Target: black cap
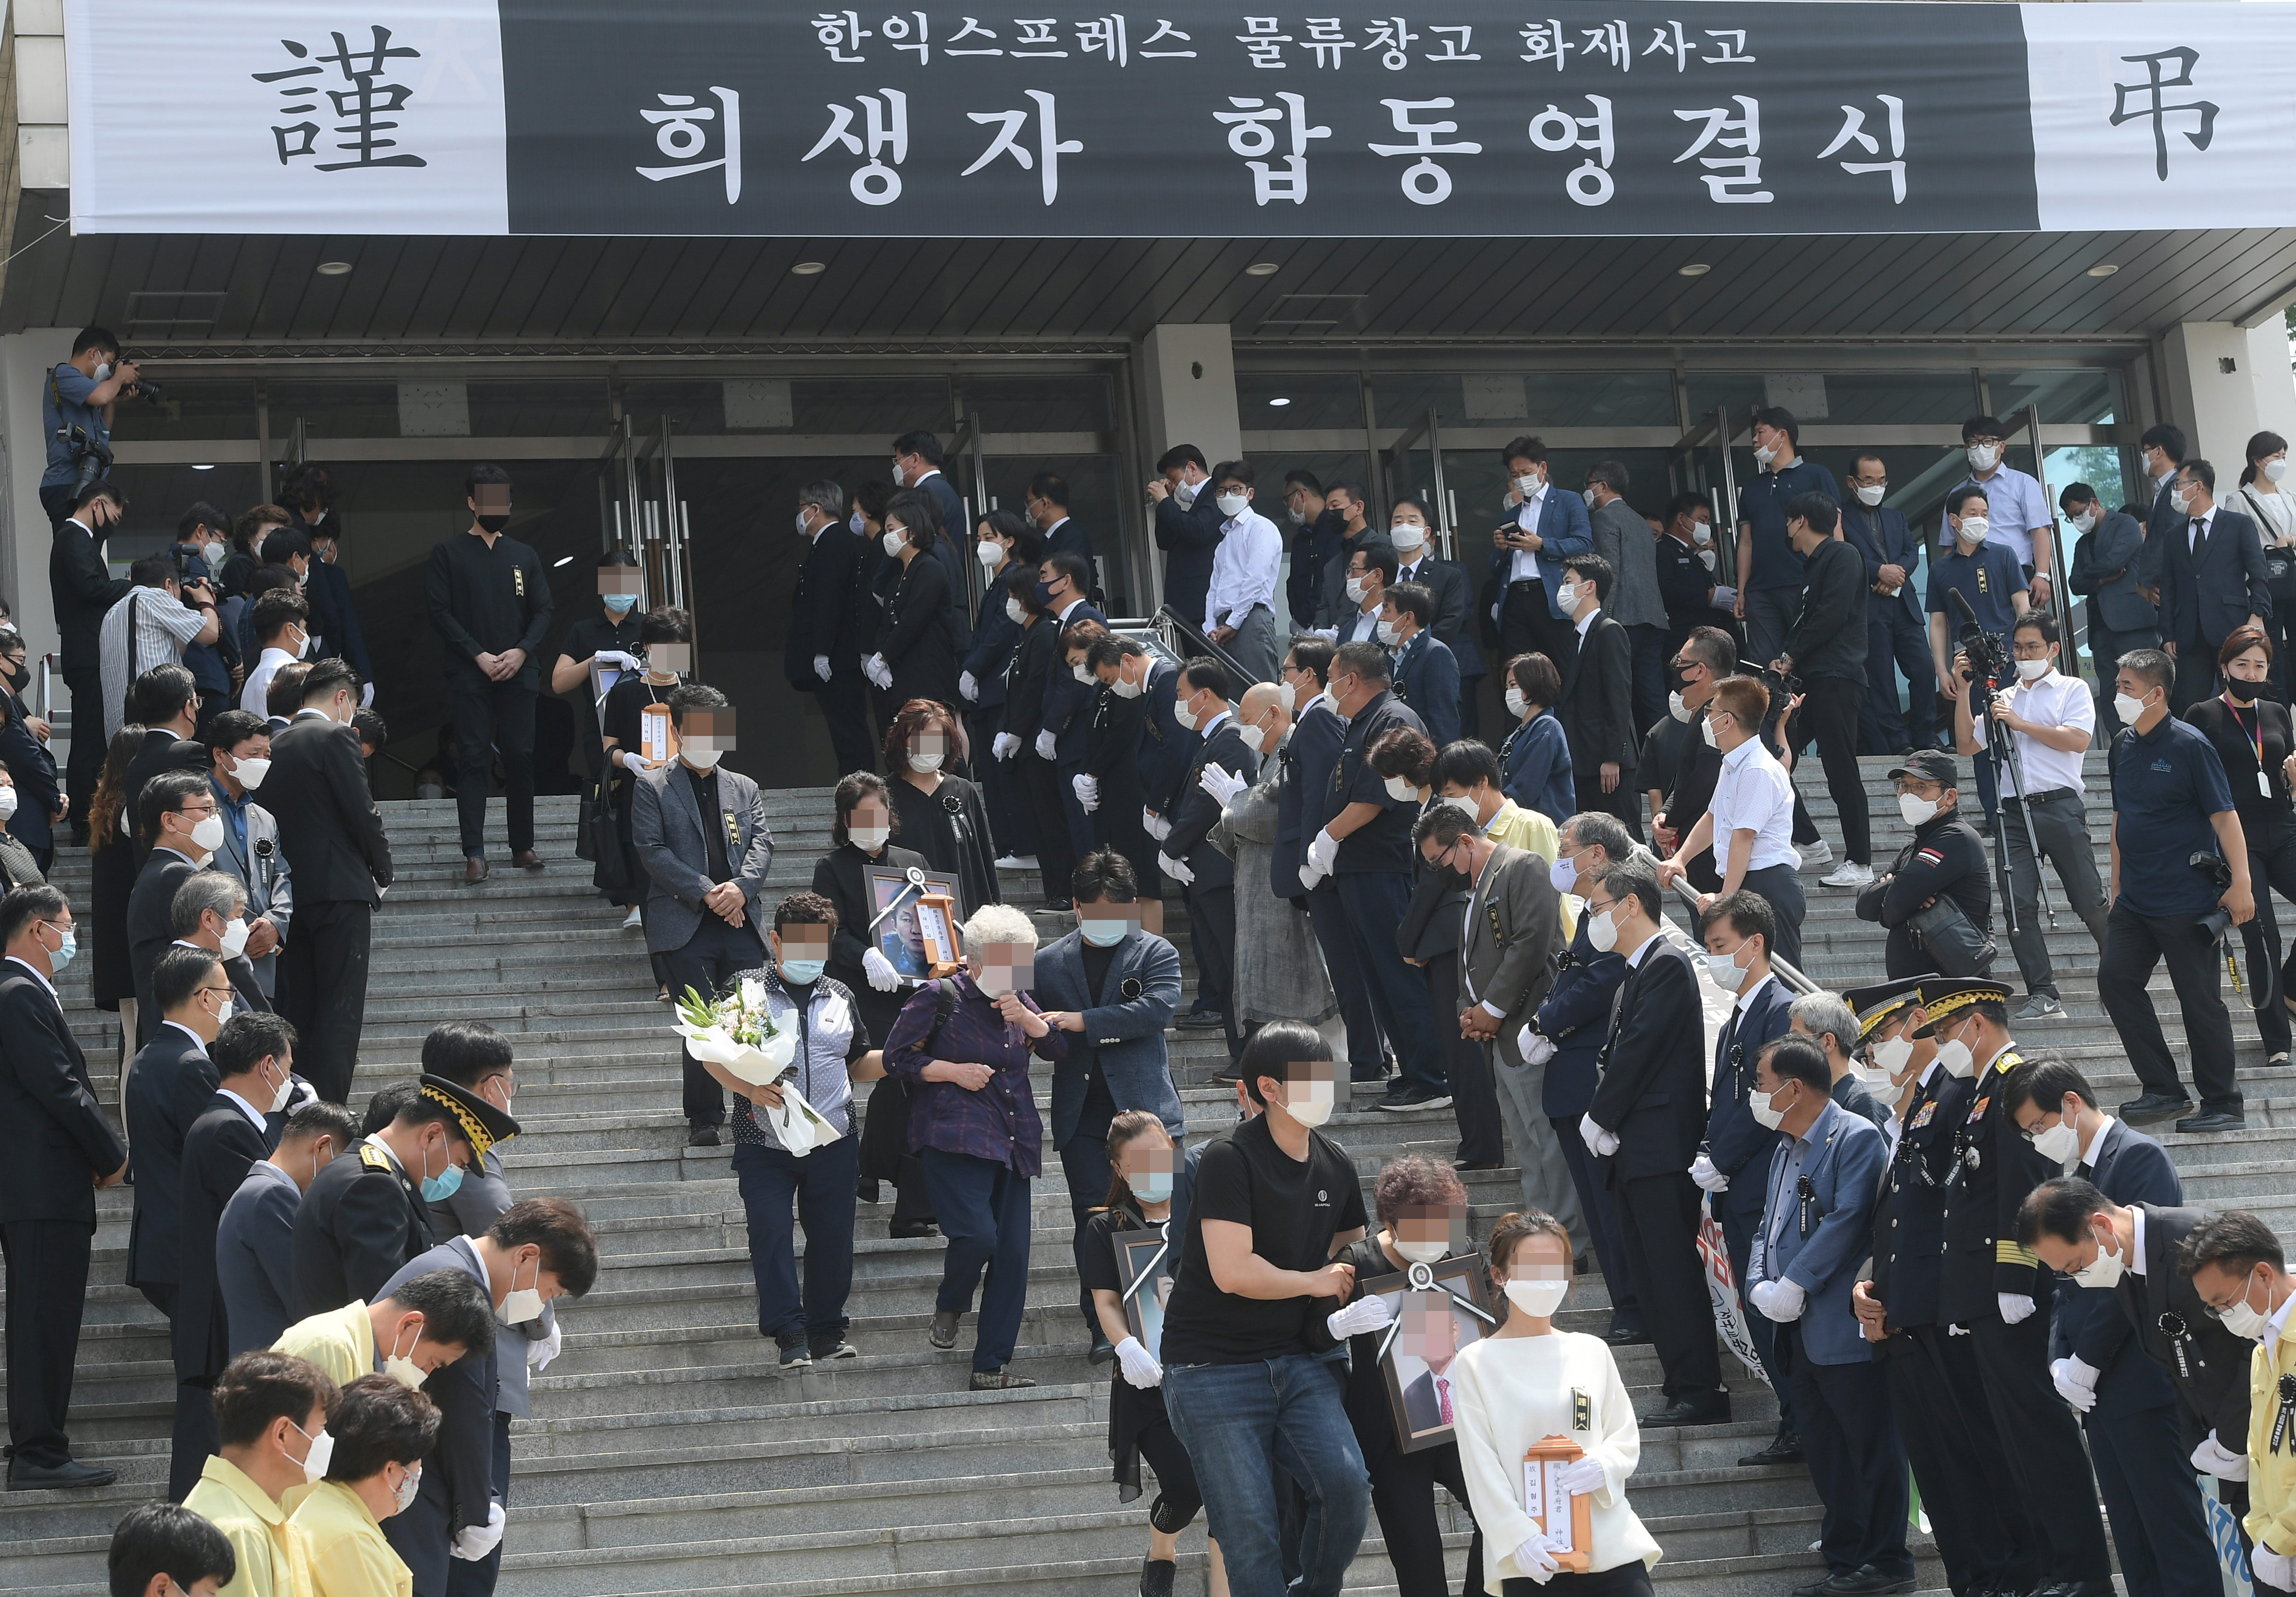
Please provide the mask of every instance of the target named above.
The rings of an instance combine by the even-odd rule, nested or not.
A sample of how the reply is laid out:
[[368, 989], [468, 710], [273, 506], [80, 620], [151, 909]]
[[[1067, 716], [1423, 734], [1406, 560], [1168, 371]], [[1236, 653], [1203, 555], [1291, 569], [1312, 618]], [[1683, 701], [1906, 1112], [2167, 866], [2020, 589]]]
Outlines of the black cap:
[[472, 1146], [474, 1161], [481, 1159], [491, 1147], [520, 1134], [520, 1124], [510, 1115], [469, 1090], [444, 1077], [425, 1073], [419, 1077], [419, 1097], [444, 1105], [452, 1112], [462, 1135]]
[[2008, 984], [1982, 979], [1956, 979], [1933, 977], [1923, 979], [1919, 985], [1919, 1000], [1927, 1013], [1928, 1023], [1923, 1028], [1924, 1033], [1933, 1032], [1939, 1023], [1979, 1002], [1987, 1001], [2005, 1003], [2012, 993]]
[[1938, 975], [1928, 975], [1895, 979], [1845, 991], [1840, 995], [1854, 1011], [1859, 1020], [1859, 1037], [1861, 1041], [1879, 1025], [1920, 1001], [1920, 989], [1924, 982], [1935, 984], [1945, 979]]
[[1936, 749], [1917, 749], [1885, 774], [1890, 779], [1909, 775], [1958, 790], [1957, 760], [1953, 755]]

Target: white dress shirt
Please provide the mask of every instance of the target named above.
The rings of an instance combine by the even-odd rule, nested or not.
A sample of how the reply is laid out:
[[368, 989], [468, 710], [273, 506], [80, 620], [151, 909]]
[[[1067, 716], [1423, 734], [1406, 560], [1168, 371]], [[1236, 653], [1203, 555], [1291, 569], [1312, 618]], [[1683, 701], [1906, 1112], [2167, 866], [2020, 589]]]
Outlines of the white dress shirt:
[[2097, 1128], [2081, 1149], [2077, 1162], [2094, 1169], [2095, 1158], [2108, 1130], [2114, 1123], [2114, 1117], [2103, 1116]]
[[217, 1087], [218, 1093], [234, 1101], [258, 1131], [267, 1134], [267, 1126], [264, 1115], [244, 1098], [231, 1089]]
[[[1549, 485], [1543, 479], [1540, 487], [1519, 504], [1516, 518], [1519, 528], [1525, 532], [1537, 533]], [[1515, 548], [1511, 553], [1509, 582], [1541, 579], [1542, 575], [1537, 552]]]
[[1282, 536], [1274, 523], [1248, 506], [1241, 514], [1223, 524], [1223, 537], [1217, 549], [1207, 598], [1206, 629], [1221, 626], [1241, 627], [1255, 605], [1274, 610], [1283, 558]]
[[294, 662], [299, 657], [283, 649], [266, 647], [254, 668], [248, 673], [239, 699], [239, 708], [260, 718], [268, 717], [267, 700], [270, 685], [278, 670], [284, 666]]
[[1749, 872], [1781, 864], [1799, 870], [1800, 857], [1791, 843], [1794, 792], [1788, 774], [1757, 736], [1751, 736], [1723, 758], [1721, 774], [1710, 803], [1717, 870], [1726, 875], [1733, 832], [1742, 829], [1755, 832], [1754, 843], [1746, 868]]
[[[2087, 684], [2053, 670], [2031, 684], [2020, 684], [2005, 691], [2012, 696], [2012, 708], [2023, 719], [2051, 727], [2076, 727], [2093, 734], [2095, 720], [2095, 704]], [[2082, 772], [2085, 749], [2070, 751], [2054, 748], [2029, 733], [2013, 732], [2028, 791], [2038, 795], [2065, 788], [2078, 793], [2085, 791]], [[2003, 776], [2004, 797], [2009, 796], [2012, 772]]]
[[33, 975], [49, 993], [52, 998], [57, 1001], [60, 1008], [60, 999], [51, 979], [24, 960], [12, 956], [8, 956], [7, 962], [14, 963]]
[[1601, 610], [1598, 606], [1586, 616], [1575, 623], [1575, 629], [1579, 639], [1583, 643], [1595, 622], [1601, 613]]
[[2191, 518], [2187, 522], [2188, 553], [2196, 552], [2198, 545], [2206, 535], [2214, 513], [2213, 509]]

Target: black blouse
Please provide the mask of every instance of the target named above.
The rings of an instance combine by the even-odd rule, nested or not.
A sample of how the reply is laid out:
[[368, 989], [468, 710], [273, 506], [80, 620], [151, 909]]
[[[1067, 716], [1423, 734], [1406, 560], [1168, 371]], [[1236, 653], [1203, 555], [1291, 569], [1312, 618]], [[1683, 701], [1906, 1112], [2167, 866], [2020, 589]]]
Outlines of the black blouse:
[[[2259, 848], [2281, 835], [2292, 822], [2292, 798], [2282, 769], [2296, 741], [2288, 707], [2263, 696], [2246, 708], [2234, 707], [2221, 694], [2196, 703], [2184, 711], [2184, 718], [2208, 738], [2221, 761], [2249, 846]], [[2269, 794], [2259, 790], [2259, 773], [2266, 776]], [[2259, 765], [2257, 747], [2260, 734], [2263, 758]]]
[[[1137, 1388], [1123, 1379], [1120, 1364], [1111, 1373], [1108, 1438], [1114, 1479], [1119, 1487], [1119, 1501], [1129, 1503], [1142, 1495], [1138, 1440], [1142, 1434], [1169, 1423], [1160, 1388]], [[1115, 1239], [1120, 1234], [1152, 1231], [1157, 1227], [1128, 1200], [1119, 1207], [1095, 1213], [1085, 1223], [1085, 1239], [1078, 1250], [1078, 1281], [1086, 1290], [1103, 1290], [1121, 1296], [1123, 1281], [1115, 1258]], [[1177, 1254], [1168, 1256], [1161, 1271], [1177, 1270]]]
[[999, 901], [985, 807], [980, 789], [966, 779], [944, 774], [939, 787], [929, 795], [898, 775], [889, 781], [901, 846], [922, 856], [931, 870], [955, 877], [960, 889], [960, 920], [968, 917], [983, 904]]

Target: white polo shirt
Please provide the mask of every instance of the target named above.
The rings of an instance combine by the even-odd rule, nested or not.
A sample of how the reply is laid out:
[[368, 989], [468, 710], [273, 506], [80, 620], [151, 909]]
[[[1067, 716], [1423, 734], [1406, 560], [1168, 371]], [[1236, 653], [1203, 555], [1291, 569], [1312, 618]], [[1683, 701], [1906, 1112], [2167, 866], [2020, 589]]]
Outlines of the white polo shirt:
[[[2021, 683], [2006, 690], [2013, 710], [2021, 717], [2046, 726], [2079, 728], [2093, 735], [2095, 721], [2095, 703], [2087, 684], [2053, 670], [2031, 684]], [[2082, 770], [2086, 749], [2068, 750], [2053, 748], [2029, 733], [2016, 732], [2012, 734], [2023, 770], [2025, 790], [2038, 795], [2066, 788], [2079, 794], [2085, 790]], [[2002, 777], [2003, 796], [2010, 796], [2011, 773]]]
[[1746, 869], [1750, 872], [1783, 864], [1798, 870], [1801, 860], [1791, 842], [1794, 793], [1788, 773], [1763, 745], [1759, 737], [1753, 735], [1723, 758], [1722, 770], [1709, 807], [1712, 822], [1713, 847], [1718, 869], [1726, 872], [1733, 832], [1742, 830], [1752, 831], [1756, 837]]

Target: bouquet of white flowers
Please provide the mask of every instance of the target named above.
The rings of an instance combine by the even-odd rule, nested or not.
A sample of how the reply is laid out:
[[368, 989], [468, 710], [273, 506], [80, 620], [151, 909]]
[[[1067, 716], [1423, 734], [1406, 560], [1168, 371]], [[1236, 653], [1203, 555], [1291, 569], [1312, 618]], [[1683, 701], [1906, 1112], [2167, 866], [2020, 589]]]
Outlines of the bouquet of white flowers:
[[771, 1126], [783, 1149], [798, 1156], [843, 1134], [806, 1101], [798, 1086], [796, 1027], [775, 1021], [761, 981], [744, 979], [725, 995], [712, 1003], [690, 986], [677, 1004], [674, 1027], [696, 1058], [721, 1066], [742, 1082], [777, 1088], [782, 1101], [778, 1108], [753, 1097], [753, 1112]]

